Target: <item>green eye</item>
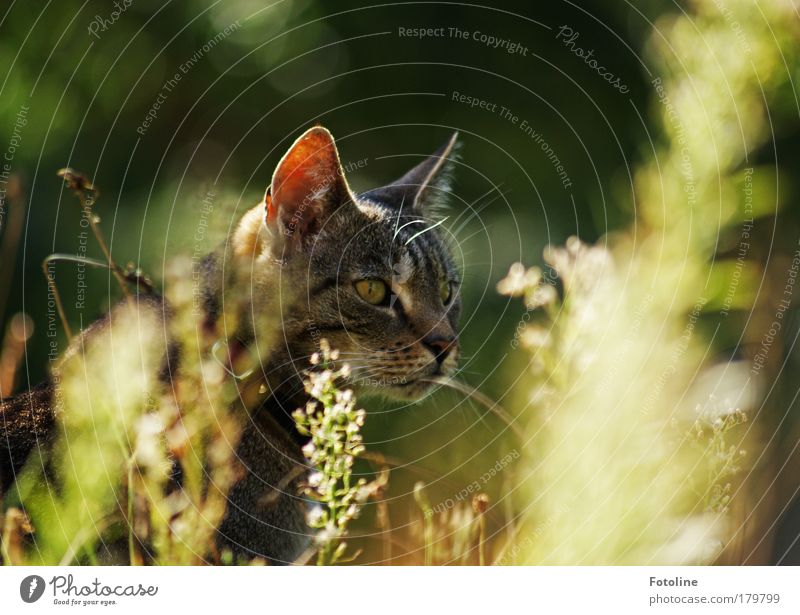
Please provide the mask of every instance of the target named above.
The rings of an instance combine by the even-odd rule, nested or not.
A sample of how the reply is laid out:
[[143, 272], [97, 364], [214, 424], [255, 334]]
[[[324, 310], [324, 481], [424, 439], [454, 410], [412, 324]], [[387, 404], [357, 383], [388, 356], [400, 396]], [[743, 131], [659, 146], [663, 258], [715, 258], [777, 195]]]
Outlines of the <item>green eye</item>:
[[382, 280], [376, 279], [365, 279], [354, 282], [354, 287], [361, 299], [373, 305], [379, 305], [384, 304], [389, 295], [387, 285]]
[[452, 298], [452, 286], [450, 282], [446, 280], [442, 280], [440, 283], [440, 297], [443, 304], [446, 305], [449, 303]]

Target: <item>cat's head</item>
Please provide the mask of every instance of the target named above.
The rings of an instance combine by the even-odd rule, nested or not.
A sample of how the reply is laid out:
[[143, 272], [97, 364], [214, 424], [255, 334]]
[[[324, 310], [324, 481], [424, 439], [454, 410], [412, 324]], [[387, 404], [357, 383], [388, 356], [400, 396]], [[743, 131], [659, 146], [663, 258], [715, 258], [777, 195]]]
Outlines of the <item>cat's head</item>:
[[266, 195], [263, 222], [267, 232], [266, 249], [273, 262], [280, 262], [281, 288], [290, 289], [299, 297], [283, 315], [284, 354], [295, 373], [303, 369], [323, 338], [340, 352], [340, 361], [348, 363], [353, 370], [351, 383], [360, 392], [374, 392], [405, 399], [417, 399], [431, 388], [430, 379], [452, 374], [457, 366], [459, 350], [457, 323], [461, 306], [459, 273], [446, 245], [444, 228], [434, 216], [435, 208], [446, 196], [456, 140], [456, 134], [438, 152], [426, 158], [397, 181], [383, 187], [357, 195], [348, 187], [332, 135], [323, 127], [314, 127], [302, 135], [281, 159]]

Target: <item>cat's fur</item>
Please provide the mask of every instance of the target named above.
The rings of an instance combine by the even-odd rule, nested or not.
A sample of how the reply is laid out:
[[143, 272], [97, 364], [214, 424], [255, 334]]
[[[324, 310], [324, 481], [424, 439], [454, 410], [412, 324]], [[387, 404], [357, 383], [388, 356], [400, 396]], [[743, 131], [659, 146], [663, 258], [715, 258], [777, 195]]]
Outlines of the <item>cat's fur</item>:
[[[250, 415], [236, 453], [247, 472], [230, 492], [227, 512], [219, 530], [219, 544], [245, 556], [263, 556], [276, 563], [294, 561], [310, 543], [305, 520], [306, 504], [297, 493], [301, 467], [300, 440], [289, 414], [305, 402], [301, 375], [324, 337], [354, 369], [350, 382], [358, 394], [375, 393], [415, 400], [431, 389], [430, 378], [454, 371], [458, 356], [457, 323], [460, 307], [458, 274], [442, 237], [441, 227], [432, 228], [431, 209], [446, 195], [456, 137], [393, 184], [356, 196], [345, 179], [332, 135], [320, 126], [304, 132], [280, 161], [263, 201], [245, 214], [229, 242], [204, 260], [203, 295], [207, 322], [213, 323], [221, 316], [226, 295], [246, 296], [246, 301], [234, 303], [242, 313], [240, 329], [229, 336], [231, 352], [254, 346], [269, 348], [258, 376], [267, 382], [270, 395], [255, 408], [245, 408]], [[0, 489], [7, 489], [33, 447], [51, 442], [56, 422], [52, 387], [46, 384], [0, 404]], [[384, 280], [393, 293], [387, 306], [370, 305], [355, 292], [354, 282], [364, 279]], [[170, 312], [160, 299], [146, 299], [138, 303], [163, 319]], [[166, 354], [165, 380], [180, 363], [180, 349], [170, 349]], [[82, 334], [83, 339], [115, 317], [113, 313]], [[442, 287], [449, 283], [453, 296], [445, 304]]]

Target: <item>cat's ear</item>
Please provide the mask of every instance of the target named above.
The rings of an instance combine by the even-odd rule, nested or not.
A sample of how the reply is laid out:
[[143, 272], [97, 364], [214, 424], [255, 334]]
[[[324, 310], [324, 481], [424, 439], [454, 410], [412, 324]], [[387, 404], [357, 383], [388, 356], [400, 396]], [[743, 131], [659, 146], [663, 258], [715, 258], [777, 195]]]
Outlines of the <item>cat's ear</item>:
[[445, 204], [449, 191], [458, 148], [458, 133], [456, 132], [440, 149], [413, 168], [399, 179], [388, 185], [369, 192], [363, 196], [389, 204], [409, 208], [419, 215], [434, 217], [437, 210]]
[[320, 125], [308, 130], [297, 139], [280, 161], [274, 173], [271, 184], [265, 197], [266, 207], [266, 225], [273, 235], [283, 236], [283, 249], [290, 249], [301, 244], [305, 238], [317, 232], [326, 218], [342, 205], [354, 198], [345, 180], [337, 149], [332, 134]]

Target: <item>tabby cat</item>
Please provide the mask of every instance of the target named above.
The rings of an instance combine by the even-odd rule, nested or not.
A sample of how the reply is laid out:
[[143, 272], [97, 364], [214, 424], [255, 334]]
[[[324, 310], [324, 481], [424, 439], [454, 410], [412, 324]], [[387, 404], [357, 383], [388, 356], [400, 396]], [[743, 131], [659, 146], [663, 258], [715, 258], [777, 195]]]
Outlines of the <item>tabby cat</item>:
[[[263, 201], [246, 213], [225, 245], [205, 258], [202, 269], [202, 302], [208, 324], [219, 319], [227, 295], [245, 296], [241, 328], [228, 338], [231, 358], [255, 344], [270, 345], [260, 372], [269, 393], [252, 408], [236, 452], [246, 471], [230, 492], [227, 511], [218, 532], [218, 545], [246, 557], [261, 556], [274, 563], [291, 563], [309, 546], [309, 536], [305, 521], [306, 503], [298, 494], [302, 438], [296, 431], [289, 414], [306, 401], [301, 378], [321, 339], [326, 338], [352, 367], [351, 384], [359, 395], [375, 393], [411, 401], [429, 392], [434, 378], [454, 372], [458, 358], [459, 276], [433, 212], [448, 194], [457, 135], [397, 181], [356, 196], [347, 184], [333, 137], [327, 129], [317, 125], [299, 137], [279, 162]], [[56, 430], [53, 387], [47, 382], [0, 405], [0, 488], [5, 492], [33, 448], [50, 443]], [[164, 382], [180, 363], [181, 349], [170, 343], [164, 347]], [[83, 340], [106, 328], [115, 310], [82, 333], [67, 352], [78, 352]], [[169, 308], [160, 298], [141, 298], [138, 306], [168, 319]], [[264, 498], [280, 488], [279, 498]], [[287, 485], [286, 476], [299, 476]]]

